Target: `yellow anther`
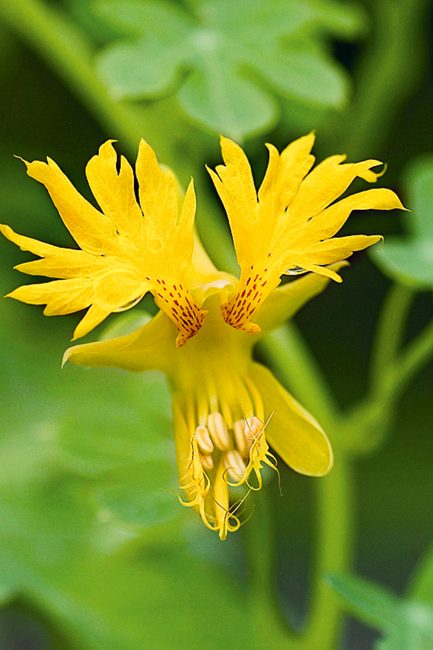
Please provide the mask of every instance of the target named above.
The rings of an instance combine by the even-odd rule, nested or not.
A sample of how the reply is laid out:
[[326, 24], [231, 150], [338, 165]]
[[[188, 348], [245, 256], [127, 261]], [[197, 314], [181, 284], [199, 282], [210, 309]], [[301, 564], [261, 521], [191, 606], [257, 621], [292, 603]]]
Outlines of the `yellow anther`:
[[195, 436], [198, 445], [200, 450], [206, 454], [211, 454], [214, 449], [214, 445], [212, 441], [208, 430], [206, 426], [200, 425], [196, 427]]
[[214, 465], [213, 459], [211, 455], [201, 454], [200, 453], [200, 458], [203, 469], [207, 471], [211, 471], [213, 469]]
[[258, 418], [255, 415], [246, 419], [245, 434], [248, 440], [256, 440], [262, 432], [264, 425], [262, 421]]
[[207, 423], [209, 431], [211, 435], [213, 441], [217, 448], [223, 451], [230, 449], [230, 438], [222, 414], [218, 412], [214, 412], [209, 414]]
[[230, 450], [225, 454], [224, 459], [224, 465], [231, 479], [238, 483], [242, 481], [245, 475], [246, 469], [246, 465], [238, 450]]
[[246, 436], [247, 428], [245, 420], [239, 420], [234, 423], [233, 427], [233, 431], [236, 447], [243, 458], [248, 458], [249, 454], [249, 450], [251, 445], [251, 439], [249, 440]]

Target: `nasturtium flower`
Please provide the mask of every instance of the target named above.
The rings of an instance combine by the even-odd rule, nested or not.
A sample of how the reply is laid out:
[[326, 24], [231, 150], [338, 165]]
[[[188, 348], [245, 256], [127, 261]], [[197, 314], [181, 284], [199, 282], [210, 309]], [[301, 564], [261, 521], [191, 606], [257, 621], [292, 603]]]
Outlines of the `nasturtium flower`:
[[[41, 259], [17, 265], [22, 272], [56, 279], [20, 287], [8, 295], [26, 303], [46, 305], [46, 315], [65, 314], [88, 309], [74, 333], [74, 340], [91, 331], [111, 313], [133, 307], [148, 292], [152, 293], [160, 312], [141, 328], [120, 337], [69, 347], [63, 360], [86, 366], [112, 366], [138, 371], [156, 369], [166, 373], [172, 388], [174, 423], [182, 505], [196, 509], [205, 525], [223, 539], [241, 525], [241, 506], [249, 493], [262, 487], [264, 466], [276, 469], [275, 451], [291, 469], [309, 476], [325, 476], [332, 468], [332, 451], [328, 438], [317, 421], [278, 382], [267, 368], [253, 360], [252, 349], [261, 336], [282, 324], [332, 280], [342, 281], [338, 273], [351, 253], [377, 243], [379, 236], [334, 237], [354, 209], [391, 209], [403, 207], [395, 193], [388, 189], [370, 189], [336, 201], [357, 176], [372, 183], [380, 176], [373, 170], [380, 162], [372, 159], [355, 164], [345, 163], [343, 156], [331, 156], [313, 169], [313, 133], [294, 141], [281, 154], [269, 144], [269, 163], [263, 182], [257, 192], [247, 157], [239, 145], [222, 137], [223, 165], [209, 171], [226, 210], [241, 272], [239, 279], [214, 267], [194, 232], [195, 196], [192, 181], [182, 197], [174, 173], [159, 164], [149, 144], [140, 143], [135, 173], [123, 156], [119, 162], [111, 140], [105, 143], [85, 168], [89, 184], [100, 209], [93, 207], [77, 191], [53, 161], [26, 163], [29, 175], [44, 184], [79, 249], [60, 248], [17, 234], [9, 226], [0, 226], [4, 236]], [[281, 285], [282, 275], [304, 275]]]

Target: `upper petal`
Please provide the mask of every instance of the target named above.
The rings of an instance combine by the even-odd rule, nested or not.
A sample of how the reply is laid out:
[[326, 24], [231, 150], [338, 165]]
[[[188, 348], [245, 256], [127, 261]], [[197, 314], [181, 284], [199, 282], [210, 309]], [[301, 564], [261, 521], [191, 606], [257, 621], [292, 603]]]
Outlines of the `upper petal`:
[[27, 168], [27, 174], [45, 186], [65, 225], [79, 246], [87, 252], [95, 254], [102, 254], [112, 239], [115, 233], [115, 228], [108, 218], [91, 205], [75, 188], [56, 163], [48, 157], [46, 163], [40, 161], [28, 162], [24, 161]]
[[[272, 292], [262, 306], [258, 309], [256, 319], [257, 323], [260, 327], [263, 334], [272, 330], [278, 327], [291, 318], [308, 302], [323, 291], [329, 283], [331, 278], [313, 273], [309, 273], [301, 277], [278, 287]], [[335, 273], [348, 264], [347, 262], [343, 262], [333, 265], [328, 269]]]
[[205, 313], [192, 296], [190, 289], [195, 283], [192, 262], [194, 243], [193, 229], [196, 201], [192, 181], [183, 198], [173, 173], [159, 164], [151, 146], [141, 141], [137, 161], [137, 176], [139, 184], [139, 204], [135, 194], [135, 181], [132, 169], [123, 156], [117, 168], [117, 156], [111, 140], [100, 146], [99, 153], [89, 161], [86, 171], [90, 187], [103, 212], [99, 211], [81, 196], [53, 161], [27, 163], [28, 174], [45, 185], [65, 224], [82, 250], [62, 249], [16, 234], [7, 226], [0, 226], [2, 234], [21, 247], [43, 258], [19, 265], [20, 271], [60, 279], [39, 287], [21, 288], [9, 295], [25, 302], [47, 305], [46, 314], [70, 313], [89, 307], [89, 311], [75, 330], [74, 338], [82, 336], [91, 330], [112, 312], [126, 309], [135, 304], [149, 291], [153, 293], [156, 303], [178, 327], [177, 345], [182, 345], [200, 329]]
[[356, 163], [345, 163], [345, 156], [331, 156], [310, 171], [314, 161], [311, 151], [315, 135], [310, 134], [295, 141], [280, 154], [269, 144], [269, 165], [257, 195], [248, 161], [239, 146], [226, 139], [222, 139], [222, 149], [225, 165], [218, 166], [215, 172], [209, 172], [227, 212], [241, 270], [240, 282], [236, 290], [222, 307], [223, 318], [233, 327], [253, 333], [259, 332], [259, 325], [252, 322], [253, 315], [279, 283], [282, 274], [301, 271], [311, 271], [341, 282], [339, 275], [326, 266], [347, 258], [356, 250], [360, 250], [378, 241], [379, 236], [353, 236], [336, 240], [332, 239], [354, 209], [391, 209], [403, 207], [397, 196], [390, 190], [385, 189], [362, 192], [337, 203], [333, 203], [357, 177], [373, 183], [381, 174], [372, 170], [381, 162], [372, 159]]

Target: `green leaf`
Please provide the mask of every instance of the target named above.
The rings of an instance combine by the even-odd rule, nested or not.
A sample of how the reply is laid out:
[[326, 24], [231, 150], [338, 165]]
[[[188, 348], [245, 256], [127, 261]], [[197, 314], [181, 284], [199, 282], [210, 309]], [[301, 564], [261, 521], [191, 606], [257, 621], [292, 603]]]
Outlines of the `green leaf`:
[[[127, 97], [136, 99], [149, 97], [157, 97], [167, 91], [174, 85], [178, 75], [178, 69], [182, 61], [182, 52], [177, 46], [172, 44], [160, 50], [154, 38], [150, 37], [145, 40], [140, 40], [136, 43], [120, 42], [106, 48], [104, 56], [100, 58], [97, 67], [99, 75], [104, 83], [109, 87], [113, 96], [119, 99]], [[143, 64], [152, 60], [152, 65]]]
[[185, 514], [179, 503], [177, 496], [178, 488], [175, 471], [169, 465], [165, 466], [161, 464], [149, 463], [147, 467], [143, 467], [140, 471], [140, 477], [133, 480], [109, 481], [105, 487], [97, 487], [97, 498], [101, 508], [100, 515], [103, 519], [113, 517], [121, 521], [135, 526], [146, 527], [164, 524], [178, 518]]
[[420, 240], [428, 240], [433, 242], [433, 156], [431, 155], [419, 159], [412, 163], [407, 171], [405, 181], [408, 191], [409, 208], [413, 211], [413, 218], [408, 220], [408, 225], [413, 236]]
[[[187, 552], [177, 521], [184, 511], [178, 503], [176, 492], [177, 476], [171, 430], [169, 394], [159, 373], [139, 374], [72, 368], [61, 370], [60, 362], [70, 323], [44, 319], [42, 328], [36, 311], [18, 303], [0, 302], [0, 346], [2, 351], [0, 443], [0, 594], [3, 602], [16, 597], [28, 604], [59, 632], [72, 648], [83, 650], [135, 650], [139, 648], [204, 647], [214, 650], [223, 647], [247, 647], [250, 634], [242, 588], [220, 567], [215, 568]], [[201, 537], [211, 535], [188, 513], [188, 542], [193, 546], [197, 528]]]
[[348, 79], [342, 68], [338, 67], [325, 53], [301, 43], [299, 47], [293, 46], [283, 52], [272, 52], [272, 60], [258, 56], [254, 62], [255, 66], [280, 94], [312, 107], [339, 107], [343, 106], [348, 96]]
[[216, 131], [238, 140], [242, 140], [243, 136], [258, 133], [275, 122], [277, 114], [277, 107], [271, 98], [252, 83], [240, 76], [227, 74], [222, 68], [214, 67], [209, 67], [196, 71], [191, 74], [179, 93], [180, 104], [192, 119], [212, 131]]
[[422, 290], [433, 288], [433, 156], [426, 156], [411, 163], [405, 175], [405, 184], [407, 188], [408, 206], [413, 212], [405, 216], [405, 225], [408, 232], [407, 236], [388, 237], [382, 247], [375, 248], [371, 252], [373, 259], [382, 271], [394, 279], [409, 286]]
[[371, 253], [376, 264], [388, 275], [400, 282], [416, 289], [426, 290], [433, 286], [433, 242], [400, 237], [387, 237], [385, 243], [380, 247], [373, 249]]
[[349, 610], [359, 618], [384, 633], [385, 637], [375, 646], [381, 650], [429, 650], [433, 645], [433, 608], [426, 604], [418, 601], [399, 599], [387, 590], [369, 581], [358, 577], [339, 574], [330, 576], [327, 581], [344, 600]]
[[400, 602], [393, 594], [369, 581], [353, 576], [340, 574], [327, 577], [327, 581], [333, 588], [344, 600], [351, 612], [374, 627], [382, 631], [390, 630], [399, 625], [401, 614]]
[[416, 570], [410, 584], [408, 593], [409, 597], [421, 602], [425, 602], [433, 607], [433, 548], [432, 546], [424, 556]]
[[291, 0], [242, 0], [235, 2], [228, 0], [213, 3], [203, 0], [190, 3], [190, 14], [179, 5], [161, 1], [142, 2], [138, 0], [100, 0], [95, 4], [99, 15], [124, 33], [126, 39], [107, 48], [99, 55], [98, 71], [115, 97], [156, 98], [174, 89], [187, 116], [205, 128], [240, 139], [265, 130], [274, 125], [278, 115], [276, 99], [280, 97], [303, 102], [307, 106], [319, 106], [323, 109], [343, 107], [348, 95], [347, 73], [327, 54], [327, 39], [331, 33], [352, 39], [364, 26], [364, 17], [354, 4], [347, 9], [332, 0], [312, 0], [302, 3]]

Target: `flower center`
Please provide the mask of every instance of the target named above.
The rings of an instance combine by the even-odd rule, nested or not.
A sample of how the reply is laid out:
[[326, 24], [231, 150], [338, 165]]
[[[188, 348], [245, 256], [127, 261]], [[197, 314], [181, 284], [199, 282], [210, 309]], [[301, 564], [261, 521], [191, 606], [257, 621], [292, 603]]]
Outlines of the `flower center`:
[[[182, 505], [195, 507], [208, 529], [219, 531], [220, 539], [225, 539], [228, 533], [238, 530], [241, 524], [240, 511], [249, 493], [262, 487], [261, 471], [265, 464], [276, 470], [276, 459], [270, 452], [265, 435], [266, 425], [261, 397], [252, 381], [248, 378], [236, 378], [236, 398], [231, 399], [220, 391], [199, 391], [194, 401], [189, 400], [186, 405], [189, 446], [189, 453], [185, 455], [186, 470], [181, 478], [181, 488], [185, 491], [186, 499], [181, 501]], [[251, 483], [252, 473], [255, 477]]]

